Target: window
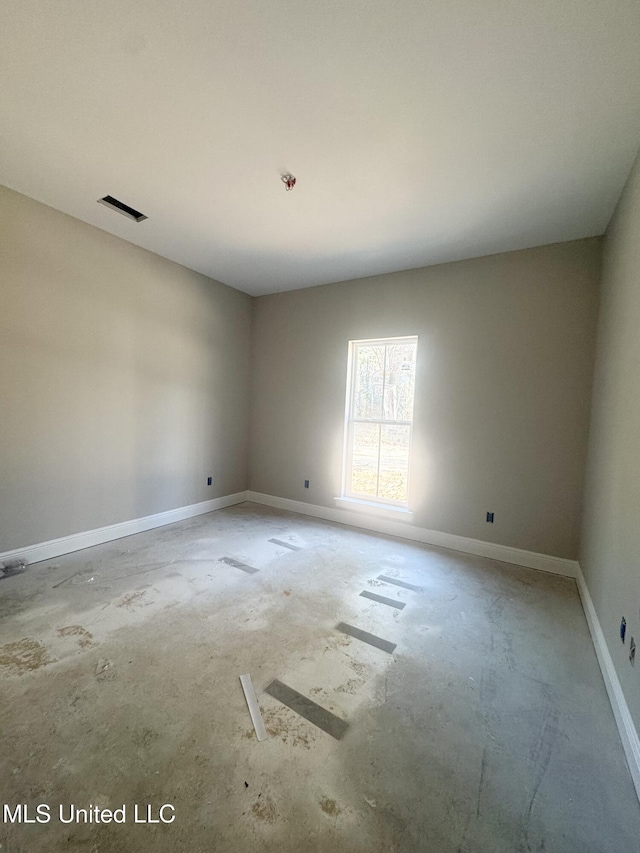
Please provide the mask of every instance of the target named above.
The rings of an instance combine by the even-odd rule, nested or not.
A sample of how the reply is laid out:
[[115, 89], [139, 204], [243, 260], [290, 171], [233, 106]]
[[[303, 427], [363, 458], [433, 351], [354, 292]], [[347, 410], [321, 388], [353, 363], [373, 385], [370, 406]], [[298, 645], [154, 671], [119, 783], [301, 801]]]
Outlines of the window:
[[352, 341], [349, 345], [349, 352], [342, 496], [348, 498], [401, 508], [407, 506], [417, 344], [417, 336], [376, 340]]

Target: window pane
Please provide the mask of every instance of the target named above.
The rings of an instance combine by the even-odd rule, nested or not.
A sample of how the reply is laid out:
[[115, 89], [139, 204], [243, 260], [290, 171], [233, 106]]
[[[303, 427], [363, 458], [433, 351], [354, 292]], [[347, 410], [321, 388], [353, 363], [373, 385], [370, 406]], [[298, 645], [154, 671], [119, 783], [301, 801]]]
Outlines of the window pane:
[[411, 420], [413, 412], [413, 402], [415, 375], [415, 365], [416, 343], [387, 345], [387, 350], [384, 389], [384, 418], [394, 420]]
[[379, 424], [355, 423], [353, 427], [353, 449], [352, 456], [351, 489], [352, 493], [366, 496], [375, 497], [377, 492], [378, 478], [377, 472], [380, 434], [380, 428]]
[[410, 427], [398, 425], [381, 425], [380, 463], [378, 493], [378, 497], [383, 499], [403, 502], [407, 500], [408, 465], [409, 457]]
[[408, 497], [408, 468], [416, 368], [417, 338], [395, 338], [350, 342], [349, 377], [349, 397], [347, 401], [346, 464], [344, 487], [346, 495], [382, 503], [406, 505]]
[[355, 352], [356, 359], [353, 416], [357, 418], [382, 418], [382, 395], [384, 378], [385, 346], [377, 346], [357, 346]]

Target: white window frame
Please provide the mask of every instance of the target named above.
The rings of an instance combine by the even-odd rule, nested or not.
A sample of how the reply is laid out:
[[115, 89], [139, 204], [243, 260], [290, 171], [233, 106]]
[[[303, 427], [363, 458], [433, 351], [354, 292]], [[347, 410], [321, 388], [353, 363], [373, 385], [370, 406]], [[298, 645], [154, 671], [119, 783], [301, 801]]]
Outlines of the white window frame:
[[[410, 342], [416, 342], [416, 367], [418, 335], [407, 336], [349, 341], [343, 450], [341, 498], [336, 499], [337, 504], [346, 508], [373, 512], [374, 514], [395, 517], [401, 514], [406, 516], [408, 521], [412, 514], [408, 509], [409, 498], [413, 426], [413, 420], [394, 420], [383, 418], [357, 418], [352, 415], [354, 401], [353, 394], [356, 382], [357, 361], [356, 354], [358, 346], [377, 346], [400, 345]], [[357, 423], [370, 423], [409, 426], [409, 447], [407, 477], [407, 501], [400, 501], [353, 493], [348, 487], [351, 482], [354, 426]], [[385, 387], [383, 383], [382, 397], [383, 401]], [[415, 384], [414, 386], [414, 405], [415, 403]]]

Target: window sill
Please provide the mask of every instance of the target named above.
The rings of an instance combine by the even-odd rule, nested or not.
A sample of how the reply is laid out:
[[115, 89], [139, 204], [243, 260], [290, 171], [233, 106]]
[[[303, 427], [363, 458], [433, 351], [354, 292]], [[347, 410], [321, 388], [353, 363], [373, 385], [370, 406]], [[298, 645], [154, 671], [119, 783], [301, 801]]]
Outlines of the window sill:
[[342, 509], [351, 510], [379, 517], [397, 521], [408, 522], [413, 522], [413, 512], [404, 507], [389, 505], [385, 505], [358, 499], [346, 497], [335, 497], [336, 506]]

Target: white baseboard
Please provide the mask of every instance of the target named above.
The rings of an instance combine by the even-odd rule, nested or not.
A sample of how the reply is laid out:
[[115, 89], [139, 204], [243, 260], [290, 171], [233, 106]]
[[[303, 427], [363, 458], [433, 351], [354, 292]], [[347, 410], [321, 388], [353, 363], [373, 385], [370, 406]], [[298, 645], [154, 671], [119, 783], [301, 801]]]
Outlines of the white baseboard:
[[536, 569], [568, 577], [575, 578], [578, 567], [577, 562], [570, 560], [537, 553], [511, 547], [418, 527], [399, 521], [388, 520], [353, 511], [329, 508], [255, 492], [247, 491], [247, 500], [284, 510], [311, 516], [333, 522], [361, 528], [381, 533], [513, 564]]
[[640, 800], [640, 739], [632, 718], [618, 677], [592, 600], [581, 569], [578, 563], [576, 579], [583, 607], [607, 691], [637, 794]]
[[62, 537], [45, 542], [11, 550], [0, 554], [0, 561], [19, 558], [24, 559], [29, 563], [34, 563], [121, 538], [227, 507], [247, 500], [247, 493], [243, 491], [238, 493], [159, 513], [152, 515]]

